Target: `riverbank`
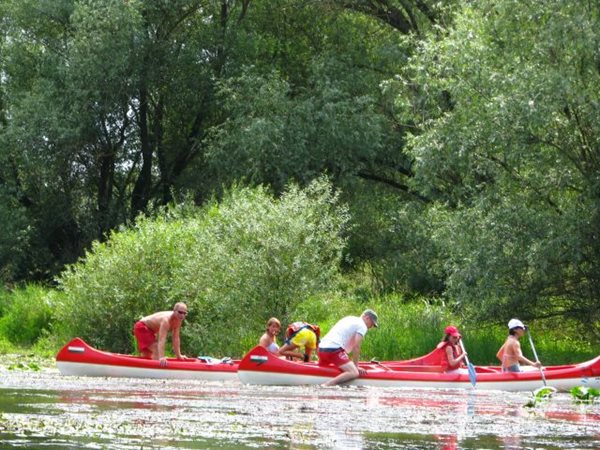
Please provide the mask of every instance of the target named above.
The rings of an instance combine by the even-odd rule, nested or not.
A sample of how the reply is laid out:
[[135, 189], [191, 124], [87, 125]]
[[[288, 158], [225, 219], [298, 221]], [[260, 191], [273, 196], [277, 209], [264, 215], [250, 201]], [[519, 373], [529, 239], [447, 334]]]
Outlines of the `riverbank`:
[[[380, 327], [369, 331], [362, 346], [362, 359], [397, 360], [416, 358], [430, 352], [442, 338], [444, 328], [450, 324], [458, 326], [471, 361], [477, 365], [498, 365], [495, 354], [506, 338], [508, 330], [503, 320], [493, 323], [472, 323], [465, 317], [459, 316], [443, 303], [433, 303], [414, 300], [408, 303], [401, 295], [374, 296], [358, 301], [355, 292], [348, 288], [348, 292], [311, 297], [301, 302], [289, 315], [294, 320], [302, 320], [320, 325], [323, 336], [342, 316], [358, 314], [368, 306], [378, 312]], [[28, 355], [42, 359], [51, 359], [74, 335], [56, 323], [55, 311], [58, 306], [58, 290], [31, 285], [0, 297], [3, 306], [0, 310], [5, 314], [0, 317], [0, 355], [7, 354]], [[577, 331], [576, 324], [563, 319], [554, 318], [528, 322], [540, 359], [544, 365], [561, 365], [589, 360], [600, 354], [600, 346]], [[196, 317], [193, 309], [181, 328], [182, 353], [192, 356], [203, 355], [238, 358], [255, 345], [263, 331], [261, 323], [245, 323], [242, 328], [228, 330], [228, 336], [215, 335], [210, 342], [198, 342], [196, 333], [199, 328], [206, 328], [203, 317]], [[106, 344], [98, 349], [126, 353], [134, 353], [134, 340], [131, 334], [132, 322], [123, 326], [128, 334], [128, 347], [119, 351], [114, 340], [105, 336]], [[93, 336], [79, 336], [93, 343], [104, 328], [98, 326], [87, 331]], [[528, 340], [524, 338], [522, 344], [524, 354], [533, 360], [533, 353]], [[211, 342], [229, 341], [229, 353]], [[248, 330], [255, 330], [250, 336]]]

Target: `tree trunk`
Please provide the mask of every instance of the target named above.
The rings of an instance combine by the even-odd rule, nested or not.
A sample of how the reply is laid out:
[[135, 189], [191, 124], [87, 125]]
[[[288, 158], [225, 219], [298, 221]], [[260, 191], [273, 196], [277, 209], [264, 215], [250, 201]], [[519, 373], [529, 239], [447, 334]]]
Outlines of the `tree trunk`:
[[139, 125], [140, 140], [142, 159], [142, 166], [134, 187], [132, 194], [131, 205], [131, 213], [132, 219], [136, 217], [138, 213], [146, 210], [149, 201], [152, 179], [152, 175], [153, 153], [148, 130], [148, 94], [146, 88], [142, 87], [140, 90], [139, 120]]

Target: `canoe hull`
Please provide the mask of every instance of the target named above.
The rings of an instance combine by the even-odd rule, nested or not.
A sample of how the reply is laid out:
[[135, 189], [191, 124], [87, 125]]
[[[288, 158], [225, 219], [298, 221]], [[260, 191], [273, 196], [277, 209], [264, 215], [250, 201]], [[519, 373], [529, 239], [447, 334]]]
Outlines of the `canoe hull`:
[[168, 359], [166, 367], [161, 367], [158, 361], [134, 356], [100, 351], [88, 345], [81, 338], [75, 338], [63, 347], [57, 355], [56, 360], [57, 367], [62, 375], [71, 376], [112, 377], [173, 379], [193, 379], [211, 381], [218, 381], [237, 380], [237, 369], [239, 361], [210, 363], [191, 358], [186, 360]]
[[[320, 367], [314, 364], [303, 364], [280, 359], [257, 347], [247, 354], [240, 364], [237, 377], [244, 383], [266, 385], [300, 385], [323, 384], [339, 373], [339, 369], [331, 367]], [[349, 385], [383, 387], [409, 388], [466, 389], [473, 388], [466, 373], [447, 373], [431, 370], [421, 372], [414, 368], [404, 368], [396, 363], [383, 363], [379, 364], [361, 363], [361, 367], [367, 370], [367, 374], [348, 383]], [[576, 386], [584, 386], [600, 388], [600, 358], [576, 365], [548, 367], [545, 372], [548, 385], [564, 392]], [[543, 386], [540, 372], [536, 370], [518, 373], [503, 373], [498, 368], [480, 368], [486, 372], [477, 374], [476, 389], [485, 390], [524, 391], [532, 391]]]

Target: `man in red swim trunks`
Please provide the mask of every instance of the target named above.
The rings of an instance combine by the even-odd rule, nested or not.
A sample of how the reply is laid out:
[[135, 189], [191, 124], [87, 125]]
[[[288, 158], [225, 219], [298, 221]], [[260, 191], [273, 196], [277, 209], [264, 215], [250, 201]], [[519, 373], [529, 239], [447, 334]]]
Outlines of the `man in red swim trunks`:
[[[366, 373], [365, 369], [359, 368], [359, 363], [361, 344], [369, 328], [378, 327], [378, 316], [373, 310], [368, 309], [364, 311], [360, 317], [352, 316], [348, 316], [338, 321], [326, 335], [321, 342], [318, 349], [319, 366], [335, 365], [341, 370], [341, 373], [324, 384], [324, 386], [331, 386], [350, 381]], [[351, 360], [348, 354], [353, 355]]]
[[175, 304], [173, 311], [163, 311], [152, 314], [143, 318], [135, 324], [133, 331], [137, 341], [139, 352], [143, 357], [159, 360], [161, 366], [166, 366], [167, 362], [165, 355], [165, 349], [166, 339], [169, 331], [172, 331], [172, 346], [177, 359], [185, 359], [185, 356], [180, 353], [180, 338], [179, 334], [182, 322], [188, 313], [186, 303], [179, 302]]

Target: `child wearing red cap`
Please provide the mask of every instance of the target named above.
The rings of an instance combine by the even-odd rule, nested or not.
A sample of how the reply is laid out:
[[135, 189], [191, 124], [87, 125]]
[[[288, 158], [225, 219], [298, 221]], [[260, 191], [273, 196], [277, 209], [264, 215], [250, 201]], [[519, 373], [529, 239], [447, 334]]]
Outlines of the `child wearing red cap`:
[[438, 344], [437, 349], [442, 350], [446, 358], [442, 358], [442, 367], [445, 372], [456, 370], [464, 366], [463, 362], [467, 355], [468, 354], [462, 352], [459, 342], [461, 335], [455, 326], [450, 325], [445, 328], [445, 335], [442, 341]]

